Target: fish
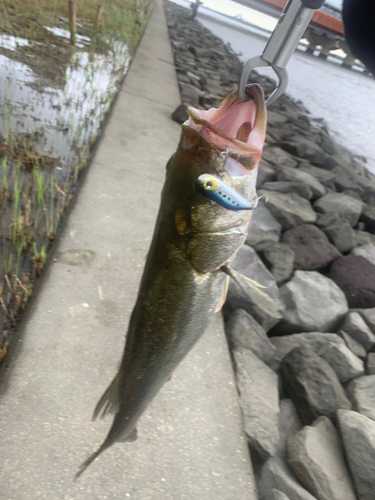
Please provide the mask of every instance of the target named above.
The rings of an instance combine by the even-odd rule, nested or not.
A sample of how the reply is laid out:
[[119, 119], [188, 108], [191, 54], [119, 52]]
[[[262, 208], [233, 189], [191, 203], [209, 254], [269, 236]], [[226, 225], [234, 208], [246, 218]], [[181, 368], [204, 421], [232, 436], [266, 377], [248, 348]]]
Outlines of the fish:
[[203, 195], [197, 184], [202, 175], [212, 176], [227, 187], [249, 206], [256, 204], [256, 177], [266, 132], [266, 110], [262, 88], [256, 84], [246, 85], [246, 101], [241, 103], [235, 90], [222, 103], [220, 107], [202, 111], [188, 107], [188, 120], [183, 124], [178, 148], [168, 163], [159, 211], [150, 248], [144, 269], [135, 305], [130, 319], [124, 351], [120, 367], [114, 379], [99, 401], [94, 411], [93, 419], [114, 413], [113, 423], [102, 445], [80, 466], [75, 479], [102, 453], [117, 442], [131, 442], [137, 438], [137, 423], [149, 404], [179, 364], [203, 334], [214, 315], [224, 304], [230, 278], [265, 302], [272, 311], [276, 307], [270, 297], [260, 290], [260, 285], [230, 268], [230, 264], [246, 238], [252, 210], [235, 211], [215, 202]]

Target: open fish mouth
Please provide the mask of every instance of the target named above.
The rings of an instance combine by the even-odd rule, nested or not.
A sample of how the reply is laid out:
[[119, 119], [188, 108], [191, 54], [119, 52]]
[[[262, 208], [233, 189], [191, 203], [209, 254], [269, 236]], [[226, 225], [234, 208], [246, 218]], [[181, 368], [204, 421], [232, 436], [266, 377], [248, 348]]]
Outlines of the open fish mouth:
[[200, 110], [190, 107], [188, 109], [189, 118], [185, 124], [195, 130], [215, 148], [228, 156], [226, 163], [230, 176], [242, 176], [248, 174], [255, 169], [260, 159], [265, 138], [267, 115], [263, 92], [260, 86], [256, 84], [246, 85], [245, 93], [249, 99], [243, 102], [238, 99], [237, 91], [232, 92], [222, 103], [220, 107], [207, 110]]

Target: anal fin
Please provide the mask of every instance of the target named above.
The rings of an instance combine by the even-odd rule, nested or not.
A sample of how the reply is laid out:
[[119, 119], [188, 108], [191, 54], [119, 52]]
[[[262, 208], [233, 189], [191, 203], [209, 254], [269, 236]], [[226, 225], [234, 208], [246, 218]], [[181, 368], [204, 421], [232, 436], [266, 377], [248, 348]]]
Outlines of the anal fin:
[[110, 385], [105, 392], [97, 404], [94, 411], [92, 419], [95, 421], [98, 417], [102, 419], [108, 414], [113, 413], [117, 413], [119, 408], [119, 385], [121, 372], [119, 371], [114, 378]]

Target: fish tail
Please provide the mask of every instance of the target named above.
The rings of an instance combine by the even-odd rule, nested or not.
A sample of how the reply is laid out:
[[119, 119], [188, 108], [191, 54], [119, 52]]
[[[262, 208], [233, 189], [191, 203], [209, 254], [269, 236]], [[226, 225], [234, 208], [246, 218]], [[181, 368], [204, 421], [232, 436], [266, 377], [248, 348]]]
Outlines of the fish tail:
[[106, 449], [111, 445], [106, 442], [104, 442], [100, 448], [95, 452], [91, 455], [89, 457], [84, 463], [83, 462], [79, 468], [79, 469], [74, 478], [74, 481], [76, 481], [92, 462]]

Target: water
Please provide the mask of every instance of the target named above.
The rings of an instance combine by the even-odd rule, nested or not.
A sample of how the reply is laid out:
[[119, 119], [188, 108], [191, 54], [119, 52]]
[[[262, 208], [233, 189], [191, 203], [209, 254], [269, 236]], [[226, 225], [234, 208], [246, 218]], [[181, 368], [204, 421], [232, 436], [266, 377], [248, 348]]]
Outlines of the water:
[[[52, 243], [61, 217], [70, 200], [76, 183], [99, 133], [105, 116], [128, 68], [129, 56], [127, 44], [111, 40], [105, 53], [95, 53], [88, 37], [78, 36], [77, 48], [72, 50], [68, 45], [59, 43], [58, 38], [69, 39], [69, 31], [59, 28], [49, 28], [50, 32], [57, 37], [55, 44], [46, 45], [0, 33], [0, 258], [0, 362], [5, 352], [9, 331], [15, 327], [18, 313], [24, 308], [31, 293], [34, 281], [43, 268], [48, 247]], [[51, 51], [51, 59], [46, 58], [46, 51]]]
[[[301, 50], [296, 51], [288, 64], [289, 82], [287, 93], [297, 100], [301, 100], [306, 107], [314, 117], [324, 119], [328, 125], [332, 135], [340, 143], [356, 154], [364, 155], [368, 160], [368, 167], [375, 175], [375, 96], [375, 79], [370, 76], [366, 76], [357, 70], [349, 70], [339, 67], [337, 58], [331, 57], [325, 61], [314, 56], [305, 54], [301, 45]], [[197, 20], [225, 42], [229, 42], [235, 52], [243, 54], [239, 57], [244, 62], [251, 58], [262, 53], [267, 42], [268, 35], [259, 30], [254, 31], [249, 29], [246, 33], [242, 31], [243, 26], [218, 14], [202, 8], [200, 14], [198, 10]], [[274, 77], [272, 70], [266, 69], [259, 69], [259, 73]], [[185, 7], [190, 3], [179, 0], [175, 2]]]

